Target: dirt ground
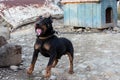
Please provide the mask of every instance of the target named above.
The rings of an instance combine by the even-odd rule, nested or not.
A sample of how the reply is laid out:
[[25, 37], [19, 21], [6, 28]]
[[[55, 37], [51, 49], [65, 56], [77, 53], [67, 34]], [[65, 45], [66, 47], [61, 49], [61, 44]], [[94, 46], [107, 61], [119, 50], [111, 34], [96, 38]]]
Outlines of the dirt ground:
[[[63, 27], [63, 20], [58, 20], [60, 21], [54, 21], [53, 25], [55, 30], [59, 31], [58, 36], [61, 37], [65, 37], [72, 41], [75, 50], [74, 55], [74, 72], [76, 72], [72, 75], [68, 74], [69, 62], [67, 56], [63, 56], [59, 61], [59, 62], [55, 69], [54, 67], [52, 70], [52, 75], [56, 77], [57, 79], [55, 80], [120, 80], [120, 33], [115, 31], [110, 30], [106, 30], [101, 32], [90, 32], [90, 31], [82, 33], [78, 31], [73, 30]], [[48, 58], [46, 58], [40, 54], [39, 55], [33, 74], [29, 76], [29, 75], [26, 74], [26, 70], [30, 64], [33, 52], [33, 46], [36, 38], [34, 30], [34, 24], [30, 24], [23, 27], [14, 32], [11, 33], [11, 39], [8, 41], [11, 43], [18, 44], [22, 46], [22, 58], [23, 62], [19, 66], [19, 70], [15, 71], [14, 71], [9, 68], [0, 68], [0, 80], [46, 80], [43, 78], [43, 74], [47, 64], [48, 60]]]

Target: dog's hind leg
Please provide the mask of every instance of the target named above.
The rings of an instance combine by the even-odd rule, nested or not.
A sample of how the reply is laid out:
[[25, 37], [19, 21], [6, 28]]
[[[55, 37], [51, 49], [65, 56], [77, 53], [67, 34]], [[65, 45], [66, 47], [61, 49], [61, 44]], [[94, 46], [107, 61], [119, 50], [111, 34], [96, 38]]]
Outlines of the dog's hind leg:
[[57, 65], [58, 61], [58, 59], [55, 59], [52, 65], [53, 68]]
[[69, 74], [73, 74], [74, 73], [73, 68], [73, 57], [71, 53], [67, 52], [67, 54], [69, 58], [70, 63]]
[[35, 48], [33, 55], [31, 64], [27, 71], [28, 74], [32, 74], [32, 73], [34, 69], [35, 64], [38, 56], [39, 51], [40, 50]]

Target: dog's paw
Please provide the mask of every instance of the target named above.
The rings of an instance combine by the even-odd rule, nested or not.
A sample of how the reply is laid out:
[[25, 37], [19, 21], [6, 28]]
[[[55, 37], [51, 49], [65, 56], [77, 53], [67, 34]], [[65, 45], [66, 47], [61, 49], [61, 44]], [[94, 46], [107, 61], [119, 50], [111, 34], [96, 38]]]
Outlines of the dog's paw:
[[44, 75], [44, 78], [50, 78], [50, 75], [46, 74], [48, 75]]
[[70, 71], [67, 73], [72, 74], [75, 72], [73, 70], [68, 70]]
[[51, 74], [50, 72], [46, 72], [44, 76], [44, 78], [50, 78]]
[[34, 69], [28, 68], [27, 70], [27, 74], [30, 75], [32, 74], [33, 70]]
[[55, 65], [52, 65], [52, 68], [55, 68]]

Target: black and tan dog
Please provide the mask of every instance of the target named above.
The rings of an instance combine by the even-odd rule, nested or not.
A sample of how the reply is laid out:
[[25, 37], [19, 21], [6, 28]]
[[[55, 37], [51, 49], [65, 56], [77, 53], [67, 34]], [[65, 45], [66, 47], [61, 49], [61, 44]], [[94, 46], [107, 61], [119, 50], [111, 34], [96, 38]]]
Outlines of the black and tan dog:
[[46, 77], [50, 77], [51, 73], [51, 68], [56, 66], [58, 62], [58, 58], [59, 60], [63, 54], [64, 55], [67, 54], [69, 58], [70, 62], [70, 66], [69, 73], [72, 74], [73, 72], [73, 59], [74, 55], [73, 53], [74, 51], [72, 43], [67, 39], [65, 38], [58, 38], [55, 34], [54, 36], [55, 32], [53, 29], [52, 24], [52, 18], [50, 17], [46, 18], [41, 16], [37, 22], [35, 28], [36, 34], [37, 32], [37, 37], [36, 42], [34, 46], [34, 51], [32, 61], [30, 66], [28, 70], [27, 71], [28, 74], [32, 74], [38, 55], [39, 51], [43, 56], [48, 57], [50, 57], [49, 60], [46, 70], [45, 78]]

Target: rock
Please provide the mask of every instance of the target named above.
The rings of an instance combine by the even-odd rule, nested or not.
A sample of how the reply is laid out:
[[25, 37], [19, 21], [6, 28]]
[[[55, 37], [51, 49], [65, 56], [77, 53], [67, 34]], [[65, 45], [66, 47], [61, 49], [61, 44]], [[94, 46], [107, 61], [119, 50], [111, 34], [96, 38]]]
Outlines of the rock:
[[57, 80], [57, 77], [52, 75], [51, 76], [49, 79], [50, 80]]
[[52, 73], [57, 75], [65, 73], [64, 72], [64, 70], [63, 69], [53, 68], [52, 69]]
[[13, 65], [17, 65], [21, 63], [21, 54], [22, 56], [21, 52], [21, 48], [22, 50], [21, 46], [17, 45], [7, 44], [1, 47], [0, 48], [0, 67], [8, 66]]
[[63, 15], [61, 14], [55, 14], [57, 15], [52, 15], [52, 18], [55, 19], [62, 19], [63, 17]]
[[97, 33], [102, 31], [102, 30], [94, 28], [95, 29], [91, 29], [91, 32], [93, 32]]
[[[4, 20], [0, 15], [0, 23], [1, 23], [5, 21]], [[0, 24], [0, 25], [1, 25], [2, 24]]]
[[42, 77], [35, 77], [35, 80], [42, 80]]
[[8, 28], [3, 26], [0, 26], [0, 36], [2, 36], [6, 38], [4, 39], [9, 39], [10, 37], [10, 32]]
[[116, 27], [114, 27], [113, 30], [116, 31], [120, 30], [120, 28]]
[[78, 27], [75, 27], [71, 30], [79, 33], [82, 33], [83, 31], [83, 29]]
[[0, 47], [6, 44], [7, 44], [7, 43], [6, 39], [2, 36], [0, 36]]
[[84, 30], [81, 28], [76, 31], [81, 32]]
[[85, 69], [87, 70], [85, 71], [91, 71], [91, 66], [87, 66]]
[[43, 70], [42, 73], [42, 75], [45, 75], [45, 72], [47, 71]]
[[10, 67], [11, 70], [16, 71], [18, 70], [18, 66], [12, 65]]
[[20, 70], [26, 69], [25, 68], [25, 67], [21, 65], [17, 68]]
[[54, 2], [55, 5], [56, 3], [56, 5], [61, 1], [59, 0], [50, 0]]

